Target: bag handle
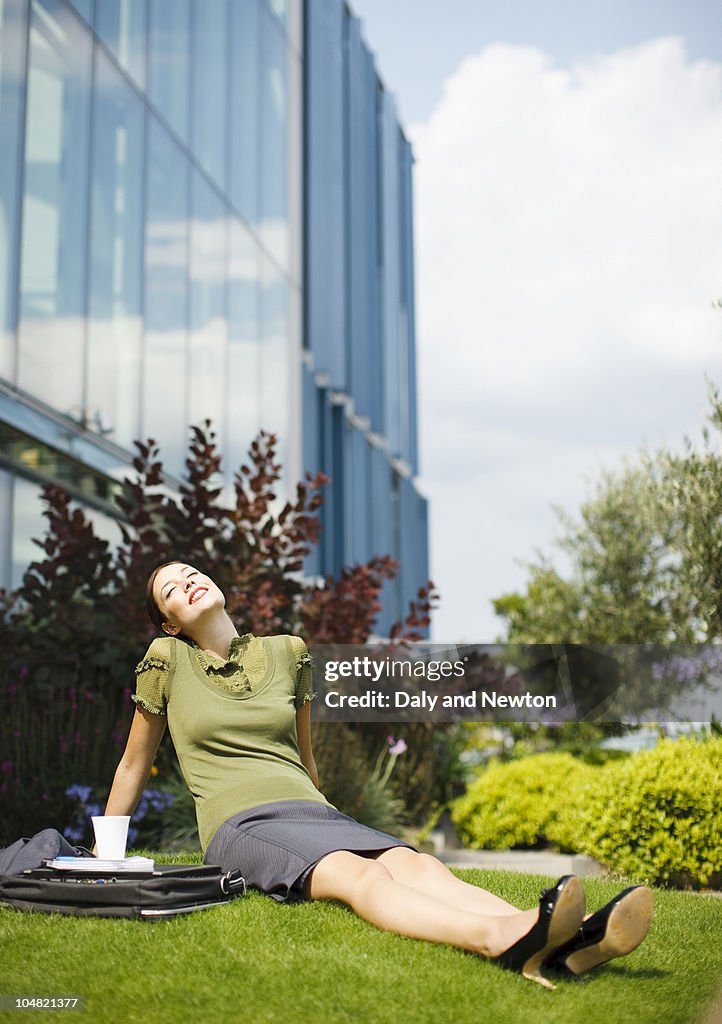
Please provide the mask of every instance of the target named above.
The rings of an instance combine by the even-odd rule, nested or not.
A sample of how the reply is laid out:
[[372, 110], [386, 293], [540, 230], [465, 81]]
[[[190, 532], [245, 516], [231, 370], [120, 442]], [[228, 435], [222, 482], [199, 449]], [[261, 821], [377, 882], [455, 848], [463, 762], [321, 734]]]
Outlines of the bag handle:
[[229, 895], [235, 897], [246, 896], [246, 881], [239, 870], [234, 870], [226, 873], [221, 876], [219, 882], [221, 890], [225, 895]]

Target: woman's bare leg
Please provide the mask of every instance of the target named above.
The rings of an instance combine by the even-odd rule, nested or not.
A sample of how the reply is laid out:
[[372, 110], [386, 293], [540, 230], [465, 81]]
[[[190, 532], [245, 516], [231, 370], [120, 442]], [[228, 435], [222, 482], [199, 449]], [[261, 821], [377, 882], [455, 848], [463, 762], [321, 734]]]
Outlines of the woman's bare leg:
[[438, 859], [428, 854], [418, 853], [406, 847], [394, 847], [377, 855], [375, 859], [387, 867], [394, 880], [408, 887], [427, 894], [451, 907], [479, 914], [502, 916], [520, 914], [519, 909], [490, 892], [458, 878]]
[[501, 915], [479, 913], [457, 908], [395, 880], [388, 868], [378, 859], [364, 857], [345, 851], [337, 851], [324, 856], [312, 871], [306, 883], [305, 894], [312, 899], [322, 900], [333, 899], [345, 903], [360, 916], [382, 929], [415, 938], [450, 944], [489, 957], [497, 956], [528, 932], [538, 918], [538, 910], [518, 911]]

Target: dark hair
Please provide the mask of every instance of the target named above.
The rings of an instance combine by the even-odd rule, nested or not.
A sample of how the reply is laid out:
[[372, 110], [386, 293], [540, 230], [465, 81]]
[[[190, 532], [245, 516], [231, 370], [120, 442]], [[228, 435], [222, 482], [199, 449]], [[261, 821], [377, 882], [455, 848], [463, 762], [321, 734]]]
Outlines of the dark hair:
[[162, 628], [163, 622], [167, 620], [162, 614], [153, 595], [153, 591], [154, 585], [158, 572], [165, 567], [177, 564], [185, 564], [182, 559], [175, 559], [161, 563], [156, 566], [148, 578], [146, 589], [146, 611], [152, 623], [158, 631], [163, 632]]

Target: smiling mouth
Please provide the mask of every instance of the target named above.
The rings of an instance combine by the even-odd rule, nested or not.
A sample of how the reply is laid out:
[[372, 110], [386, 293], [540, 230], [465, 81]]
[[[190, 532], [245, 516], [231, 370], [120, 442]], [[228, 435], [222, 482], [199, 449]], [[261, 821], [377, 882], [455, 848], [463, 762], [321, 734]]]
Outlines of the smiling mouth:
[[207, 587], [200, 586], [191, 590], [188, 601], [189, 605], [192, 605], [206, 593], [208, 589]]

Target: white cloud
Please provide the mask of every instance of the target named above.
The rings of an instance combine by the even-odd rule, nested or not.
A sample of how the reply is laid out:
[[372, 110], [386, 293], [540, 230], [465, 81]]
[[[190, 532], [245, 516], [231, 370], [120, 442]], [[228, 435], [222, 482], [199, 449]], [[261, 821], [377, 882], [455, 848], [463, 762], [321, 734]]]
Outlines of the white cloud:
[[667, 38], [560, 69], [545, 54], [532, 48], [494, 45], [461, 63], [428, 121], [410, 130], [416, 158], [417, 287], [423, 486], [432, 501], [432, 574], [444, 597], [434, 633], [441, 640], [487, 640], [496, 629], [488, 600], [524, 580], [515, 558], [529, 558], [538, 544], [548, 550], [553, 526], [550, 503], [579, 507], [588, 475], [646, 444], [678, 444], [684, 432], [698, 432], [705, 403], [704, 372], [722, 382], [722, 314], [711, 306], [722, 293], [722, 145], [722, 65], [687, 60], [681, 39]]

